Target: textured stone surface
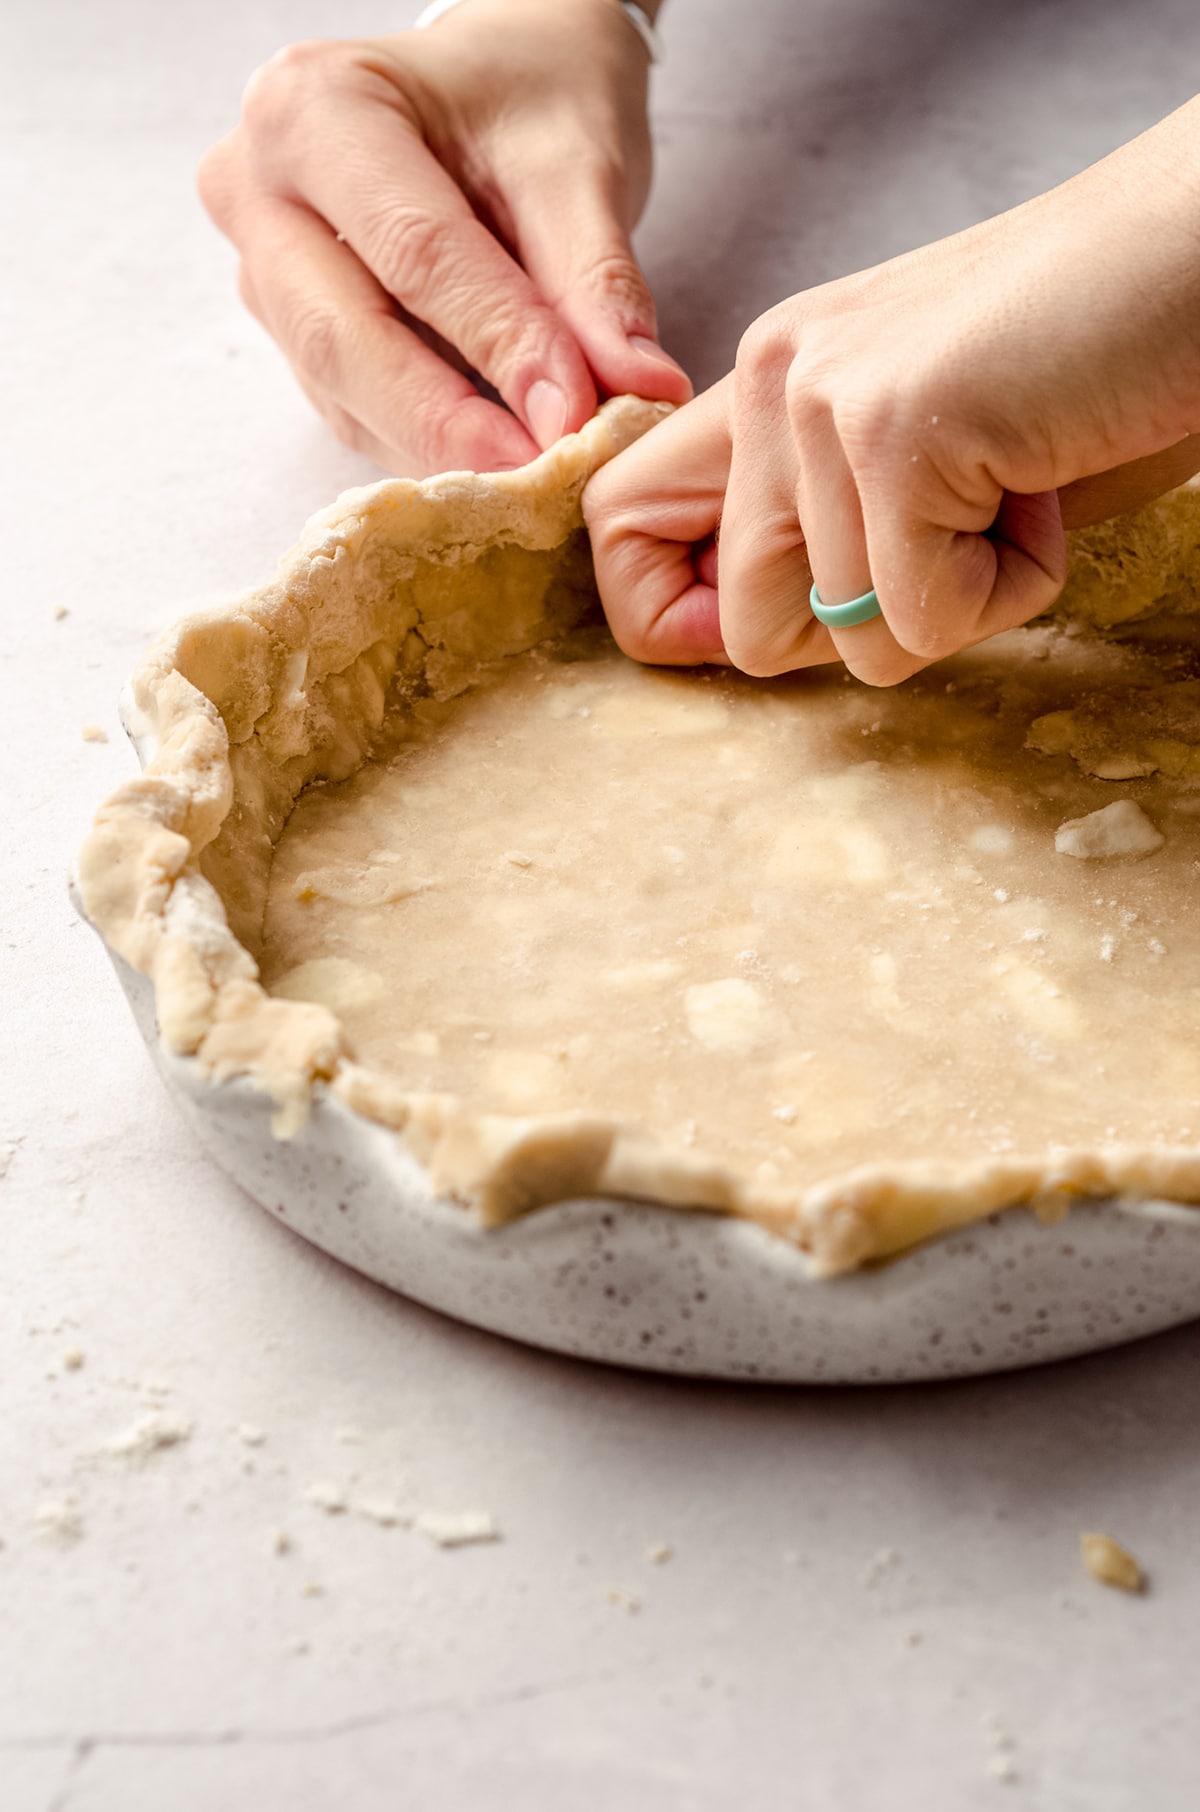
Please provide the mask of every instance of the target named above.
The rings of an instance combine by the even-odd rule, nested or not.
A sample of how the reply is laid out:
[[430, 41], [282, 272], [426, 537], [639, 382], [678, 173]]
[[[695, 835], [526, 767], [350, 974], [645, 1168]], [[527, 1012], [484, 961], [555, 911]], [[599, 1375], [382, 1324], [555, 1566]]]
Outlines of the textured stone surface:
[[[1063, 1812], [1181, 1811], [1194, 1803], [1196, 1573], [1191, 1510], [1200, 1482], [1194, 1435], [1200, 1332], [1194, 1328], [1082, 1362], [968, 1384], [854, 1393], [692, 1385], [588, 1368], [467, 1331], [365, 1283], [274, 1226], [184, 1140], [99, 950], [66, 901], [61, 878], [94, 801], [131, 768], [114, 700], [138, 650], [181, 604], [264, 576], [307, 514], [374, 471], [330, 442], [232, 292], [231, 263], [191, 197], [194, 159], [231, 118], [247, 70], [289, 38], [387, 26], [400, 16], [367, 4], [9, 3], [0, 19], [6, 70], [0, 335], [24, 355], [3, 365], [4, 703], [17, 730], [0, 747], [11, 806], [0, 825], [4, 1031], [0, 1151], [5, 1307], [0, 1319], [0, 1766], [5, 1812], [70, 1812], [420, 1806], [537, 1812], [725, 1812], [730, 1805], [962, 1812], [1005, 1802]], [[786, 291], [944, 232], [1057, 180], [1187, 97], [1200, 39], [1193, 5], [940, 4], [674, 0], [658, 93], [661, 181], [642, 237], [670, 343], [704, 380], [719, 374], [748, 318]], [[354, 1509], [356, 1496], [411, 1512], [491, 1511], [503, 1539], [452, 1552]], [[1144, 1601], [1101, 1590], [1079, 1567], [1079, 1532], [1099, 1527], [1130, 1547], [1151, 1579]], [[191, 1438], [132, 1463], [102, 1450], [151, 1409], [190, 1419]], [[33, 1528], [39, 1508], [74, 1497], [83, 1534], [65, 1543]], [[305, 1496], [321, 1480], [345, 1488], [347, 1511], [328, 1515]]]

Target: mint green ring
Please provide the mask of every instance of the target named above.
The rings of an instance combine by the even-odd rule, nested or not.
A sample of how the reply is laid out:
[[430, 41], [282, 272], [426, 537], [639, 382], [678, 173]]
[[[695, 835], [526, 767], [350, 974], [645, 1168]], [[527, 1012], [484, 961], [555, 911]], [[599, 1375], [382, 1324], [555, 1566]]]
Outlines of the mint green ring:
[[815, 582], [810, 591], [810, 605], [813, 615], [825, 626], [836, 629], [860, 625], [881, 616], [882, 612], [876, 593], [873, 589], [853, 600], [839, 605], [827, 605], [822, 602]]

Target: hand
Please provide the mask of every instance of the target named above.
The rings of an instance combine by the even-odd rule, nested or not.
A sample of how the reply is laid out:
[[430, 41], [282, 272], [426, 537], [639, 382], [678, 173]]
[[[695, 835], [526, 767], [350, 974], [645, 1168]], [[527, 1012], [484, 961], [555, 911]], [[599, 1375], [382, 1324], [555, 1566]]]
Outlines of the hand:
[[[618, 643], [639, 660], [670, 663], [725, 662], [762, 676], [837, 659], [867, 683], [894, 684], [936, 659], [1028, 620], [1053, 603], [1066, 575], [1064, 527], [1121, 511], [1173, 487], [1200, 467], [1200, 266], [1195, 250], [1200, 213], [1197, 103], [1062, 188], [964, 234], [791, 299], [759, 320], [744, 338], [734, 373], [599, 472], [584, 496], [601, 593]], [[831, 605], [876, 589], [883, 618], [832, 632], [813, 619], [807, 596], [812, 578]]]
[[[522, 463], [591, 416], [600, 390], [681, 402], [691, 391], [684, 373], [657, 347], [654, 305], [628, 238], [648, 191], [651, 155], [646, 112], [647, 56], [638, 36], [613, 0], [471, 0], [426, 30], [362, 41], [302, 43], [280, 53], [251, 77], [240, 124], [206, 156], [198, 176], [208, 212], [239, 249], [242, 298], [284, 349], [305, 391], [341, 439], [398, 475], [454, 468], [484, 470]], [[509, 406], [511, 413], [480, 396], [465, 369], [481, 372]]]

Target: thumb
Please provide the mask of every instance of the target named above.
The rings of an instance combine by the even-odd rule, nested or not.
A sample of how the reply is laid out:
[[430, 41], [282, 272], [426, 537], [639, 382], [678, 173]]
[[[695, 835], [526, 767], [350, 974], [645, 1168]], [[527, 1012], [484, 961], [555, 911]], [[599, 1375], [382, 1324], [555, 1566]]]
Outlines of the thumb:
[[595, 473], [582, 497], [601, 600], [617, 644], [634, 659], [652, 664], [728, 664], [721, 639], [713, 544], [730, 464], [729, 381], [724, 380], [683, 410], [672, 415]]
[[613, 395], [632, 393], [652, 399], [681, 403], [692, 397], [692, 386], [684, 370], [658, 344], [656, 313], [649, 286], [640, 268], [625, 225], [621, 173], [592, 159], [566, 157], [552, 171], [543, 170], [509, 196], [521, 262], [541, 293], [574, 333], [601, 388]]

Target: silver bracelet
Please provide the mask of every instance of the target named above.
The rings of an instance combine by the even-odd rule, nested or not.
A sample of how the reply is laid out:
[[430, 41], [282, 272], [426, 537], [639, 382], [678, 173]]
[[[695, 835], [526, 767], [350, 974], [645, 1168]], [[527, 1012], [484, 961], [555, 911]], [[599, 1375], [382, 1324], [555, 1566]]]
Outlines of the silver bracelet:
[[[618, 0], [621, 8], [641, 39], [652, 63], [663, 61], [663, 47], [661, 38], [646, 12], [631, 0]], [[463, 0], [432, 0], [413, 23], [413, 30], [429, 27]]]

